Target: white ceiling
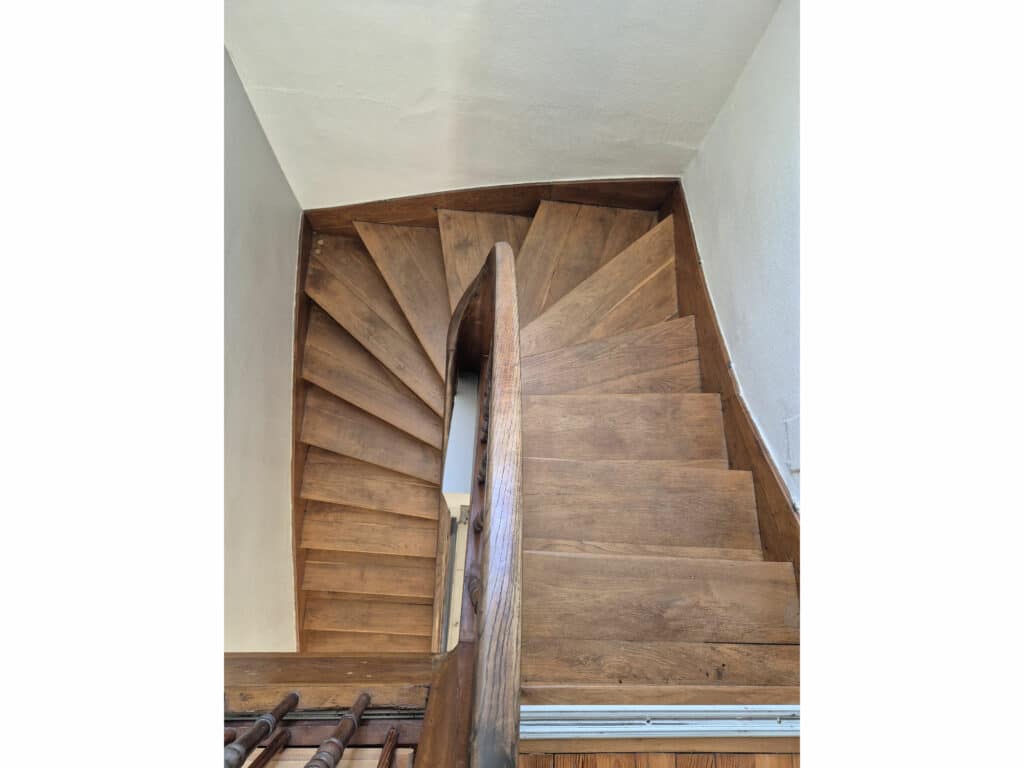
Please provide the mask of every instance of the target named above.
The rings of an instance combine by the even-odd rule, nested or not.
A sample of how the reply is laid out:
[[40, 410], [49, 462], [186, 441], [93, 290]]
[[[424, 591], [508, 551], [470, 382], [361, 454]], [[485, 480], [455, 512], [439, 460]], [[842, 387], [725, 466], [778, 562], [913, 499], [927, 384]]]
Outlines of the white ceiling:
[[663, 2], [610, 0], [456, 0], [429, 2], [402, 0], [226, 0], [226, 45], [266, 133], [302, 207], [311, 208], [464, 187], [543, 180], [644, 175], [680, 175], [709, 128], [778, 5], [778, 0], [667, 0]]

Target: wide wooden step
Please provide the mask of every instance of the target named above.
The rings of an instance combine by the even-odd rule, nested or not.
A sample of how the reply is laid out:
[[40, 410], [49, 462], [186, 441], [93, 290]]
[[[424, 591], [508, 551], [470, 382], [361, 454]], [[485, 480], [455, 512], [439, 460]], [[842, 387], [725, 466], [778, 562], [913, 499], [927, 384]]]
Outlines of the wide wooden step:
[[427, 604], [412, 604], [354, 599], [330, 599], [316, 598], [306, 600], [304, 629], [310, 630], [400, 635], [430, 638], [433, 618], [432, 606]]
[[[677, 291], [675, 269], [674, 234], [672, 217], [668, 217], [569, 291], [540, 315], [524, 317], [520, 306], [521, 332], [521, 355], [528, 356], [587, 341], [608, 337], [668, 320], [677, 315]], [[521, 257], [517, 265], [517, 273], [528, 274]], [[524, 255], [530, 238], [528, 234]], [[536, 218], [530, 232], [538, 222]]]
[[307, 451], [300, 494], [302, 498], [353, 507], [437, 520], [440, 504], [439, 485], [312, 446]]
[[523, 397], [523, 433], [524, 455], [532, 457], [583, 460], [608, 459], [638, 460], [645, 459], [685, 461], [702, 466], [724, 466], [727, 457], [719, 394], [642, 394], [638, 395], [528, 395]]
[[493, 213], [482, 213], [447, 210], [439, 210], [437, 214], [442, 246], [450, 308], [453, 312], [469, 286], [480, 270], [491, 248], [498, 242], [509, 242], [515, 254], [519, 254], [532, 220], [528, 217]]
[[651, 228], [657, 220], [656, 212], [592, 206], [542, 200], [517, 259], [520, 325], [524, 327]]
[[318, 387], [311, 386], [306, 396], [300, 440], [308, 444], [408, 475], [435, 484], [440, 484], [442, 464], [441, 451], [419, 440], [353, 405], [330, 394]]
[[366, 249], [358, 241], [348, 238], [317, 234], [307, 273], [305, 292], [438, 415], [444, 414], [444, 381], [431, 361]]
[[359, 553], [417, 559], [420, 565], [433, 562], [436, 549], [436, 522], [431, 519], [394, 514], [377, 510], [360, 509], [310, 500], [306, 505], [301, 533], [300, 546], [310, 550], [324, 550], [316, 559], [327, 560], [328, 552], [347, 553]]
[[355, 222], [355, 227], [439, 376], [444, 377], [447, 337], [450, 313], [443, 255], [439, 232], [435, 229]]
[[431, 638], [423, 636], [399, 635], [379, 633], [323, 631], [303, 631], [304, 653], [364, 653], [383, 654], [416, 652], [431, 653]]
[[435, 573], [433, 560], [402, 562], [400, 558], [366, 555], [355, 555], [341, 558], [333, 557], [328, 560], [319, 560], [312, 552], [307, 554], [303, 575], [302, 588], [309, 592], [322, 592], [360, 599], [378, 599], [413, 603], [430, 604], [433, 599]]
[[648, 641], [797, 644], [799, 640], [799, 610], [793, 566], [789, 563], [664, 557], [618, 557], [525, 551], [523, 569], [523, 641], [556, 638], [615, 641], [643, 640]]
[[524, 465], [524, 548], [535, 550], [616, 554], [651, 554], [748, 559], [761, 559], [760, 541], [752, 479], [750, 472], [689, 467], [676, 461], [584, 461], [526, 458]]
[[302, 377], [331, 393], [439, 450], [443, 444], [443, 420], [347, 332], [316, 305], [311, 305], [302, 363]]
[[524, 641], [522, 651], [523, 704], [794, 704], [799, 702], [799, 645], [704, 643], [639, 640], [602, 640], [545, 638]]
[[522, 390], [528, 394], [627, 394], [650, 393], [692, 393], [701, 391], [700, 370], [694, 317], [686, 316], [609, 337], [522, 358]]

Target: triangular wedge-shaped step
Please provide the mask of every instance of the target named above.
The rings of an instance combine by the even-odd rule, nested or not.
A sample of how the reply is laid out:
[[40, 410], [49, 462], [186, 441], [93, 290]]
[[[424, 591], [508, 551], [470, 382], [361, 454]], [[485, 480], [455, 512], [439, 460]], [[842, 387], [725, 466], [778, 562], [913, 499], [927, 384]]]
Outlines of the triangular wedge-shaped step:
[[308, 449], [302, 479], [301, 498], [428, 519], [436, 521], [439, 509], [439, 486], [407, 475], [321, 449], [314, 446]]
[[[431, 649], [431, 638], [427, 637], [378, 633], [319, 631], [303, 631], [303, 648], [306, 653], [405, 653], [416, 652], [429, 654]], [[349, 706], [355, 697], [351, 697], [345, 706]]]
[[442, 460], [440, 451], [414, 438], [410, 435], [313, 385], [307, 392], [300, 438], [302, 442], [414, 477], [430, 483], [440, 484]]
[[522, 661], [523, 703], [556, 704], [580, 703], [584, 704], [797, 703], [799, 695], [799, 645], [701, 643], [639, 640], [632, 641], [544, 638], [522, 642]]
[[318, 501], [308, 501], [305, 510], [300, 542], [301, 547], [312, 550], [325, 550], [317, 555], [317, 559], [324, 560], [329, 558], [328, 552], [372, 554], [416, 559], [424, 564], [434, 559], [436, 547], [436, 522], [430, 519], [406, 516], [387, 512], [349, 507]]
[[657, 220], [656, 212], [602, 207], [550, 201], [542, 201], [517, 258], [517, 265], [520, 325], [525, 326], [651, 228]]
[[750, 472], [693, 468], [673, 461], [581, 461], [528, 458], [524, 460], [524, 549], [536, 549], [533, 539], [545, 550], [614, 552], [618, 553], [732, 557], [739, 550], [743, 559], [756, 559], [761, 557], [759, 532], [752, 479]]
[[313, 553], [308, 553], [305, 563], [302, 586], [303, 590], [343, 594], [351, 598], [370, 599], [397, 598], [404, 602], [429, 604], [433, 601], [435, 575], [433, 560], [423, 563], [418, 559], [409, 559], [406, 563], [397, 558], [377, 557], [366, 555], [355, 555], [323, 561], [315, 559]]
[[701, 391], [700, 370], [694, 318], [689, 316], [600, 339], [522, 358], [522, 390], [528, 394], [585, 394], [685, 393]]
[[698, 463], [702, 466], [722, 466], [711, 462], [727, 461], [720, 398], [718, 394], [643, 394], [639, 395], [529, 395], [522, 398], [524, 455], [531, 457], [582, 460], [607, 459], [658, 459]]
[[495, 243], [504, 241], [510, 244], [514, 254], [518, 255], [531, 223], [531, 218], [504, 214], [438, 210], [437, 214], [442, 244], [450, 308], [453, 313], [466, 290], [479, 272], [488, 254]]
[[355, 222], [355, 227], [439, 376], [444, 377], [448, 327], [451, 314], [449, 308], [445, 271], [440, 236], [437, 230], [430, 228], [372, 224], [363, 222]]
[[617, 557], [525, 551], [523, 567], [522, 629], [524, 642], [553, 638], [626, 641], [642, 638], [648, 641], [797, 644], [799, 640], [799, 611], [794, 572], [791, 563], [659, 557]]
[[521, 355], [528, 356], [587, 341], [608, 337], [665, 321], [677, 315], [677, 294], [675, 268], [673, 217], [668, 217], [584, 280], [532, 322], [522, 320]]
[[439, 416], [444, 412], [444, 384], [366, 250], [359, 242], [348, 238], [317, 234], [306, 277], [305, 292], [378, 360], [406, 385]]
[[332, 394], [383, 420], [435, 448], [442, 449], [442, 419], [427, 407], [416, 395], [318, 306], [312, 305], [310, 312], [302, 364], [302, 377]]
[[428, 605], [345, 599], [329, 599], [315, 598], [306, 601], [304, 629], [319, 631], [335, 631], [403, 635], [430, 638], [432, 630], [432, 606]]

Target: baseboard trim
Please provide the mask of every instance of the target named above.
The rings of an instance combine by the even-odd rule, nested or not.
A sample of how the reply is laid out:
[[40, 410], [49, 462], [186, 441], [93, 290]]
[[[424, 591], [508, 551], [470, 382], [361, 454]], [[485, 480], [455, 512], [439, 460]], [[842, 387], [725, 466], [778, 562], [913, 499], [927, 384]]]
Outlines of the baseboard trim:
[[520, 710], [520, 739], [527, 740], [633, 739], [643, 738], [666, 739], [705, 738], [799, 738], [800, 705], [744, 705], [614, 706], [592, 705], [567, 706], [555, 705], [521, 705]]

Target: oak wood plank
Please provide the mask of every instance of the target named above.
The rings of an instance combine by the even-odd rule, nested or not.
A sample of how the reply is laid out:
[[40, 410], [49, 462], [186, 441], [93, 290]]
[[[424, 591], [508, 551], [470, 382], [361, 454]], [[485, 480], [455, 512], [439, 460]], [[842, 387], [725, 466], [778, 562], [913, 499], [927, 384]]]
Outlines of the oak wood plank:
[[302, 498], [422, 518], [437, 521], [439, 486], [420, 479], [318, 448], [314, 446], [307, 453], [301, 491]]
[[588, 754], [555, 754], [554, 759], [554, 768], [636, 768], [636, 755], [632, 753], [623, 753]]
[[700, 392], [700, 370], [693, 317], [675, 319], [608, 337], [525, 357], [522, 361], [523, 389], [528, 394], [615, 394]]
[[380, 654], [420, 652], [430, 654], [430, 637], [424, 637], [378, 633], [325, 631], [304, 631], [304, 647], [307, 652], [314, 653], [369, 653]]
[[524, 536], [552, 539], [577, 535], [589, 541], [662, 547], [761, 550], [752, 484], [749, 473], [727, 470], [696, 469], [673, 461], [585, 461], [527, 458], [525, 462], [524, 515]]
[[550, 754], [527, 754], [529, 755], [519, 754], [517, 762], [517, 768], [553, 768], [553, 762], [554, 756]]
[[439, 657], [432, 682], [430, 696], [424, 718], [423, 734], [417, 752], [416, 758], [418, 766], [454, 768], [468, 768], [470, 757], [469, 750], [476, 650], [474, 642], [462, 642], [452, 651]]
[[304, 628], [309, 630], [407, 635], [429, 638], [431, 634], [432, 610], [430, 605], [376, 602], [371, 600], [327, 599], [307, 599]]
[[677, 316], [677, 310], [672, 219], [666, 219], [605, 264], [528, 324], [524, 322], [521, 343], [523, 356], [528, 356], [587, 341], [606, 337], [662, 322]]
[[721, 404], [716, 394], [639, 394], [635, 395], [531, 395], [523, 397], [523, 444], [527, 456], [537, 458], [570, 459], [582, 461], [607, 459], [622, 460], [662, 460], [691, 461], [727, 458], [722, 422]]
[[378, 599], [384, 596], [401, 599], [410, 602], [432, 603], [434, 590], [434, 574], [433, 561], [422, 567], [411, 565], [396, 565], [390, 562], [375, 563], [364, 560], [353, 560], [346, 562], [321, 562], [307, 556], [303, 585], [303, 590], [342, 593], [354, 597], [362, 596], [366, 598]]
[[569, 539], [524, 537], [524, 550], [543, 552], [555, 552], [626, 557], [642, 555], [647, 556], [678, 557], [710, 559], [750, 560], [760, 561], [764, 559], [759, 549], [741, 549], [642, 544], [632, 543], [596, 541], [585, 539]]
[[[345, 750], [336, 768], [377, 768], [380, 750], [375, 748], [354, 748], [350, 747]], [[317, 747], [293, 747], [284, 749], [275, 757], [270, 765], [274, 767], [281, 766], [293, 766], [297, 768], [303, 768], [307, 763], [317, 752]], [[413, 750], [409, 748], [398, 748], [395, 753], [391, 768], [412, 768], [413, 762]], [[247, 768], [263, 750], [258, 747], [244, 764]]]
[[302, 364], [302, 375], [304, 379], [438, 449], [442, 449], [442, 420], [434, 412], [378, 360], [320, 308], [314, 304], [310, 308], [309, 324]]
[[[309, 550], [333, 551], [343, 557], [347, 553], [361, 553], [396, 556], [408, 560], [414, 558], [417, 564], [433, 563], [435, 547], [435, 522], [428, 519], [395, 514], [386, 512], [348, 507], [316, 501], [310, 501], [305, 512], [300, 540], [301, 546]], [[323, 562], [325, 552], [318, 557]], [[312, 557], [311, 551], [306, 557]]]
[[694, 753], [692, 754], [677, 754], [675, 768], [716, 768], [715, 763], [715, 755], [712, 753]]
[[528, 552], [524, 554], [523, 636], [526, 641], [547, 638], [672, 641], [797, 644], [799, 640], [799, 609], [792, 566], [784, 563], [652, 557], [614, 557]]
[[425, 703], [429, 686], [425, 684], [412, 684], [392, 682], [376, 683], [371, 681], [354, 683], [334, 682], [323, 684], [314, 683], [284, 684], [241, 684], [225, 689], [227, 712], [264, 712], [271, 708], [292, 690], [300, 694], [300, 703], [303, 708], [348, 708], [362, 691], [370, 694], [375, 706], [388, 707], [422, 707]]
[[315, 386], [307, 393], [301, 437], [303, 442], [346, 456], [414, 477], [440, 486], [442, 463], [441, 452], [382, 420]]
[[704, 685], [630, 685], [532, 684], [523, 686], [522, 704], [551, 705], [727, 705], [750, 704], [799, 704], [800, 686], [726, 686]]
[[636, 768], [675, 768], [675, 755], [664, 753], [638, 753], [635, 755], [636, 761]]
[[376, 224], [356, 221], [355, 226], [397, 302], [439, 376], [444, 379], [447, 335], [451, 310], [449, 304], [440, 236], [437, 229]]
[[422, 400], [435, 414], [442, 415], [444, 411], [444, 382], [424, 350], [383, 278], [362, 244], [353, 239], [317, 235], [317, 244], [307, 270], [305, 286], [306, 293], [352, 336]]
[[451, 311], [455, 310], [460, 300], [481, 269], [491, 248], [498, 242], [509, 242], [515, 254], [519, 253], [532, 219], [528, 217], [503, 214], [448, 210], [437, 210], [437, 218], [442, 242], [447, 286]]

